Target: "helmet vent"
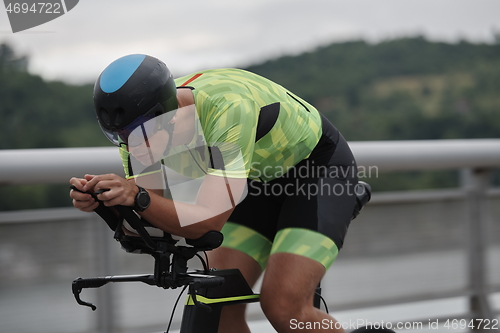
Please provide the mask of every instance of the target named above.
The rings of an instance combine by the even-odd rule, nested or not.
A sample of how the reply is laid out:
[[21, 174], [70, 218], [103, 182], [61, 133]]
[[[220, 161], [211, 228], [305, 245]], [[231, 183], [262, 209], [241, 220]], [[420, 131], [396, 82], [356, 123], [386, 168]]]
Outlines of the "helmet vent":
[[109, 126], [110, 124], [110, 116], [107, 110], [101, 107], [99, 111], [99, 116], [100, 120], [106, 125]]
[[121, 125], [124, 119], [124, 112], [123, 108], [118, 108], [115, 110], [115, 114], [114, 125], [118, 127]]

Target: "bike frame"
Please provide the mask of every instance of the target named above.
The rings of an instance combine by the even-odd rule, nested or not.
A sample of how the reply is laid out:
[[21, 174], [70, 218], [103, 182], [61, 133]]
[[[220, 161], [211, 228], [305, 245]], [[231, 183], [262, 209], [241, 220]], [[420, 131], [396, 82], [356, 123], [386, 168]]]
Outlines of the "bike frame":
[[[224, 278], [224, 284], [219, 287], [211, 288], [206, 289], [197, 293], [190, 293], [187, 298], [182, 318], [180, 333], [196, 333], [200, 332], [213, 333], [217, 333], [219, 325], [221, 311], [224, 306], [246, 303], [259, 302], [259, 295], [254, 293], [245, 280], [238, 269], [229, 269], [210, 272], [213, 274]], [[204, 306], [199, 306], [197, 302], [200, 302]]]

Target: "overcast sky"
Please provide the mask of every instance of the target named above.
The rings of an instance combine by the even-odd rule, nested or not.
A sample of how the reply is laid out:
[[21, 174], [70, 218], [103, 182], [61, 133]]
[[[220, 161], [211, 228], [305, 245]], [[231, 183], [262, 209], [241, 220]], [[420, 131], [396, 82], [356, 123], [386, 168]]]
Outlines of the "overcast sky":
[[49, 79], [60, 79], [70, 82], [93, 82], [106, 65], [118, 57], [132, 53], [146, 53], [157, 57], [166, 62], [176, 77], [195, 70], [213, 67], [240, 67], [284, 54], [293, 54], [334, 42], [363, 38], [371, 42], [405, 36], [424, 35], [433, 40], [456, 41], [462, 38], [479, 42], [493, 42], [493, 31], [500, 32], [500, 0], [189, 0], [185, 1], [157, 0], [80, 0], [77, 6], [65, 15], [43, 25], [16, 34], [12, 33], [5, 8], [0, 8], [0, 42], [8, 42], [20, 53], [29, 55], [31, 61], [30, 70]]

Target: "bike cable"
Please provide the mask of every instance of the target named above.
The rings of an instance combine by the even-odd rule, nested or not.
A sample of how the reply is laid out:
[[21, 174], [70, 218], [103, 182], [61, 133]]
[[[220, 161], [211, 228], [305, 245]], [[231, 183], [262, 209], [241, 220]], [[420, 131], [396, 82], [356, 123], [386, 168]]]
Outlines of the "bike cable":
[[201, 256], [201, 255], [197, 253], [195, 254], [200, 260], [203, 266], [203, 267], [205, 274], [207, 274], [209, 273], [208, 258], [205, 251], [203, 251], [205, 254], [205, 261]]
[[203, 251], [206, 261], [206, 262], [208, 269], [210, 268], [209, 261], [207, 253], [207, 251]]
[[315, 295], [318, 295], [316, 296], [320, 297], [321, 300], [325, 308], [326, 313], [329, 314], [329, 310], [326, 302], [322, 295], [316, 292]]
[[173, 308], [172, 311], [169, 321], [169, 323], [166, 331], [164, 332], [167, 333], [170, 331], [171, 326], [178, 303], [182, 295], [186, 289], [187, 289], [188, 285], [185, 285], [179, 294], [177, 298]]

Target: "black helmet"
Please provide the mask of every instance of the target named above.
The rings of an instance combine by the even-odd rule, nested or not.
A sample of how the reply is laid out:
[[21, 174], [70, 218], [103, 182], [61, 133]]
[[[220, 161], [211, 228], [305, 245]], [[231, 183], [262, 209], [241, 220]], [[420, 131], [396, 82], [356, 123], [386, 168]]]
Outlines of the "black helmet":
[[117, 146], [122, 142], [126, 143], [128, 135], [134, 128], [148, 120], [166, 112], [177, 109], [176, 87], [172, 75], [166, 65], [160, 60], [150, 56], [141, 54], [134, 54], [119, 58], [106, 67], [97, 80], [94, 87], [94, 104], [99, 124], [105, 135]]

